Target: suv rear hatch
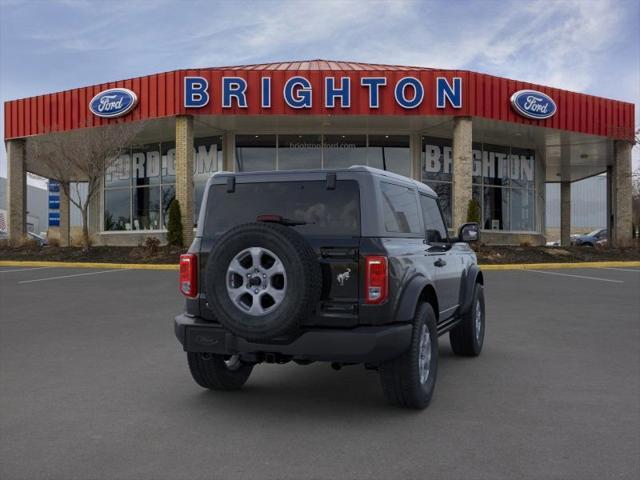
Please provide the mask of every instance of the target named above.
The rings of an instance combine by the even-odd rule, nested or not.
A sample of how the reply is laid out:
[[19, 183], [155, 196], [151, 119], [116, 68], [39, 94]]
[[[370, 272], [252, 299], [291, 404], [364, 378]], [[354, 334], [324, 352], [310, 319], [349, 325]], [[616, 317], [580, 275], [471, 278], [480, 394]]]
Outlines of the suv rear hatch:
[[[288, 226], [302, 235], [315, 250], [322, 268], [323, 282], [322, 298], [316, 316], [307, 320], [310, 325], [340, 326], [355, 326], [358, 319], [360, 216], [360, 199], [358, 182], [354, 180], [337, 180], [329, 174], [325, 180], [251, 182], [249, 175], [238, 182], [233, 181], [223, 184], [213, 184], [209, 190], [202, 238], [199, 273], [203, 276], [207, 254], [218, 237], [236, 225], [259, 221], [275, 221]], [[214, 319], [204, 300], [200, 310], [204, 318]], [[205, 285], [201, 277], [198, 285]]]

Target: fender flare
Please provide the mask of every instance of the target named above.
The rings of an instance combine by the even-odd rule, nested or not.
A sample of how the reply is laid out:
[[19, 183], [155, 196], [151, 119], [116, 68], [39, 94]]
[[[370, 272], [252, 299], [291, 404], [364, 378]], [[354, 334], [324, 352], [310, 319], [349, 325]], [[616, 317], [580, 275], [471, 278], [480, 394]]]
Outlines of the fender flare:
[[483, 275], [478, 265], [474, 264], [466, 271], [461, 281], [460, 302], [460, 314], [465, 314], [469, 309], [471, 307], [474, 289], [476, 283], [484, 284]]
[[[421, 275], [419, 275], [412, 278], [406, 286], [400, 298], [396, 312], [395, 321], [402, 322], [412, 322], [414, 318], [416, 309], [420, 300], [423, 289], [432, 283], [427, 278]], [[434, 313], [438, 316], [438, 311]]]

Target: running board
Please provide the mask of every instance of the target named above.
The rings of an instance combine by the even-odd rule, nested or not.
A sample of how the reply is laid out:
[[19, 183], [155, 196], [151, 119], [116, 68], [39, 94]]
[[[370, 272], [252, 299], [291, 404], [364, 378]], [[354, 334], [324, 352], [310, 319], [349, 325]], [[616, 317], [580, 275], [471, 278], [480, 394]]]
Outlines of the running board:
[[461, 316], [456, 315], [442, 322], [437, 325], [437, 330], [438, 336], [445, 334], [461, 322], [462, 318]]

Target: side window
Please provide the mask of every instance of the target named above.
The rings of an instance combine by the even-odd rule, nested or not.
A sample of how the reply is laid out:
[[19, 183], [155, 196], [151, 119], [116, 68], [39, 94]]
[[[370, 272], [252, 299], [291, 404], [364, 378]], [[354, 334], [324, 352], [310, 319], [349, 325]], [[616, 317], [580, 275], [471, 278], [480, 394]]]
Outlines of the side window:
[[381, 182], [381, 188], [383, 201], [384, 219], [385, 227], [387, 232], [400, 233], [421, 233], [421, 228], [418, 208], [415, 191], [411, 188], [384, 182]]
[[420, 195], [420, 199], [424, 220], [427, 241], [430, 243], [440, 243], [447, 242], [448, 240], [447, 230], [440, 210], [437, 203], [436, 199], [425, 195]]

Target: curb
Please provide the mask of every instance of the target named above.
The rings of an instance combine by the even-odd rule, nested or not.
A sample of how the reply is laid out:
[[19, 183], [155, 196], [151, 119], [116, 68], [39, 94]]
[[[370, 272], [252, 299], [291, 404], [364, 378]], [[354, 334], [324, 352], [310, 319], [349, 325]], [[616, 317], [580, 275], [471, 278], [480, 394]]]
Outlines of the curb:
[[0, 261], [0, 267], [4, 266], [19, 267], [51, 267], [74, 268], [93, 268], [116, 269], [128, 269], [151, 270], [179, 270], [179, 264], [138, 264], [116, 263], [82, 262], [45, 261]]
[[[78, 262], [46, 261], [10, 261], [0, 261], [0, 267], [6, 266], [17, 267], [50, 267], [83, 268], [126, 269], [151, 270], [179, 271], [179, 264], [142, 264], [120, 263]], [[480, 268], [485, 271], [500, 270], [555, 269], [596, 268], [611, 267], [640, 267], [640, 261], [606, 261], [602, 262], [549, 263], [509, 264], [495, 264], [487, 265], [479, 264]]]

